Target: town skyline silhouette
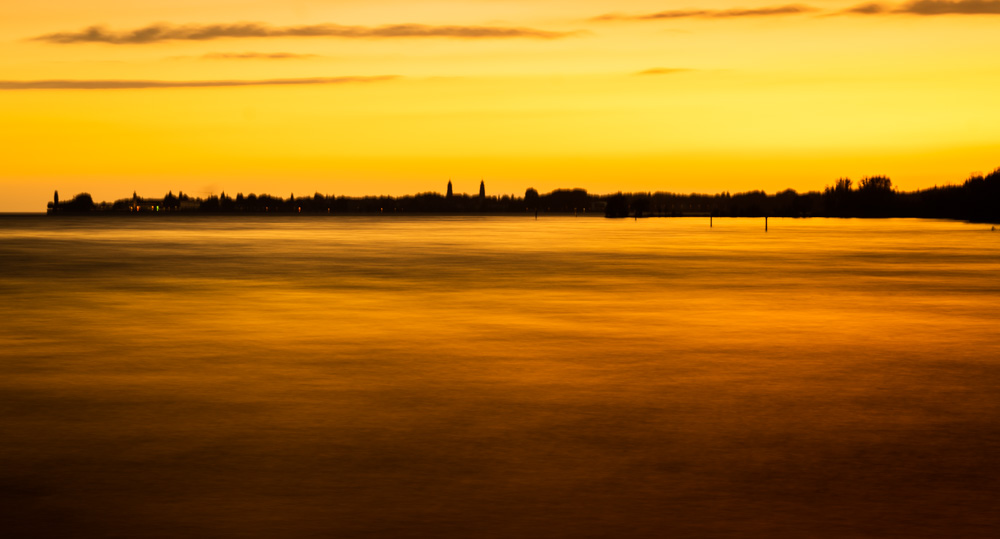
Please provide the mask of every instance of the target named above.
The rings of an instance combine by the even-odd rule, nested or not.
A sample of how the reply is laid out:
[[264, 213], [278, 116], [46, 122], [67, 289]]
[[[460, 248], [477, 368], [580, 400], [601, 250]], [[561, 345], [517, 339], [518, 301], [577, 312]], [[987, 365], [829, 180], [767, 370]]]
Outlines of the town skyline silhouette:
[[484, 179], [480, 180], [478, 195], [455, 194], [452, 179], [448, 180], [445, 193], [427, 192], [402, 196], [369, 195], [356, 197], [321, 194], [284, 198], [266, 194], [215, 195], [203, 198], [170, 191], [161, 198], [141, 197], [134, 191], [132, 197], [109, 202], [95, 202], [88, 193], [80, 193], [67, 202], [60, 202], [57, 190], [47, 208], [48, 214], [127, 213], [235, 214], [431, 214], [435, 213], [480, 214], [587, 214], [618, 218], [706, 216], [719, 217], [843, 217], [877, 218], [896, 217], [941, 218], [1000, 223], [1000, 167], [986, 175], [973, 175], [962, 183], [912, 191], [897, 191], [887, 176], [866, 176], [856, 183], [848, 178], [841, 178], [824, 190], [801, 193], [791, 189], [769, 194], [761, 190], [734, 193], [726, 192], [712, 194], [657, 192], [619, 192], [611, 194], [592, 194], [583, 189], [557, 189], [544, 194], [529, 186], [522, 197], [515, 194], [488, 195]]

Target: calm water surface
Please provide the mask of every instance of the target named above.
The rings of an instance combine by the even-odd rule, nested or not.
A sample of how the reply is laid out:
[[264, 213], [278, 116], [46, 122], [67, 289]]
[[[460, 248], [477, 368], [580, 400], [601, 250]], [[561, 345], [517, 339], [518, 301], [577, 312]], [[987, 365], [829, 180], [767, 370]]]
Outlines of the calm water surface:
[[640, 221], [593, 218], [211, 218], [163, 219], [7, 217], [0, 223], [0, 537], [158, 538], [393, 537], [996, 537], [1000, 531], [1000, 236], [984, 225], [918, 220], [771, 220], [768, 234], [759, 220], [652, 219]]

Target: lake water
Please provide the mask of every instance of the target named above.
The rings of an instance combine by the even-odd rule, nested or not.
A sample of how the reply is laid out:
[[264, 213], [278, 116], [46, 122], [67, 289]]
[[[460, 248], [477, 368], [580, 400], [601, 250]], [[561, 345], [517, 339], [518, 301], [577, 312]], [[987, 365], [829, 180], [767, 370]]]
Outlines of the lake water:
[[146, 538], [451, 537], [471, 538], [634, 537], [996, 537], [1000, 528], [1000, 234], [983, 225], [943, 221], [771, 219], [768, 233], [758, 219], [630, 219], [523, 217], [48, 218], [6, 216], [0, 227], [0, 537]]

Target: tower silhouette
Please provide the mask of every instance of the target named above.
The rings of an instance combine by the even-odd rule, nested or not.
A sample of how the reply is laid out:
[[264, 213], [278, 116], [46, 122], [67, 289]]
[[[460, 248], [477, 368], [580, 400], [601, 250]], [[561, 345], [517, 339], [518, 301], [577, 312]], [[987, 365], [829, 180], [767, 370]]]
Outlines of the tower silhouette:
[[453, 195], [453, 189], [451, 180], [448, 181], [446, 197], [450, 199]]
[[481, 180], [481, 182], [479, 190], [479, 198], [484, 199], [486, 195], [484, 181]]

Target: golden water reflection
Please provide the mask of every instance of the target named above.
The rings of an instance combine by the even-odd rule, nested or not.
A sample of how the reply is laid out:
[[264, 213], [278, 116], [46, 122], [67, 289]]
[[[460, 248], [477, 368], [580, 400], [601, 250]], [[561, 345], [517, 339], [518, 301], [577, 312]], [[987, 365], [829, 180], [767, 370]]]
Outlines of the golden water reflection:
[[1000, 384], [1000, 236], [981, 225], [917, 220], [770, 220], [767, 234], [758, 220], [700, 219], [607, 220], [600, 218], [398, 218], [46, 219], [0, 218], [3, 304], [0, 308], [0, 421], [5, 441], [0, 447], [2, 511], [13, 537], [741, 537], [992, 537], [998, 526]]

